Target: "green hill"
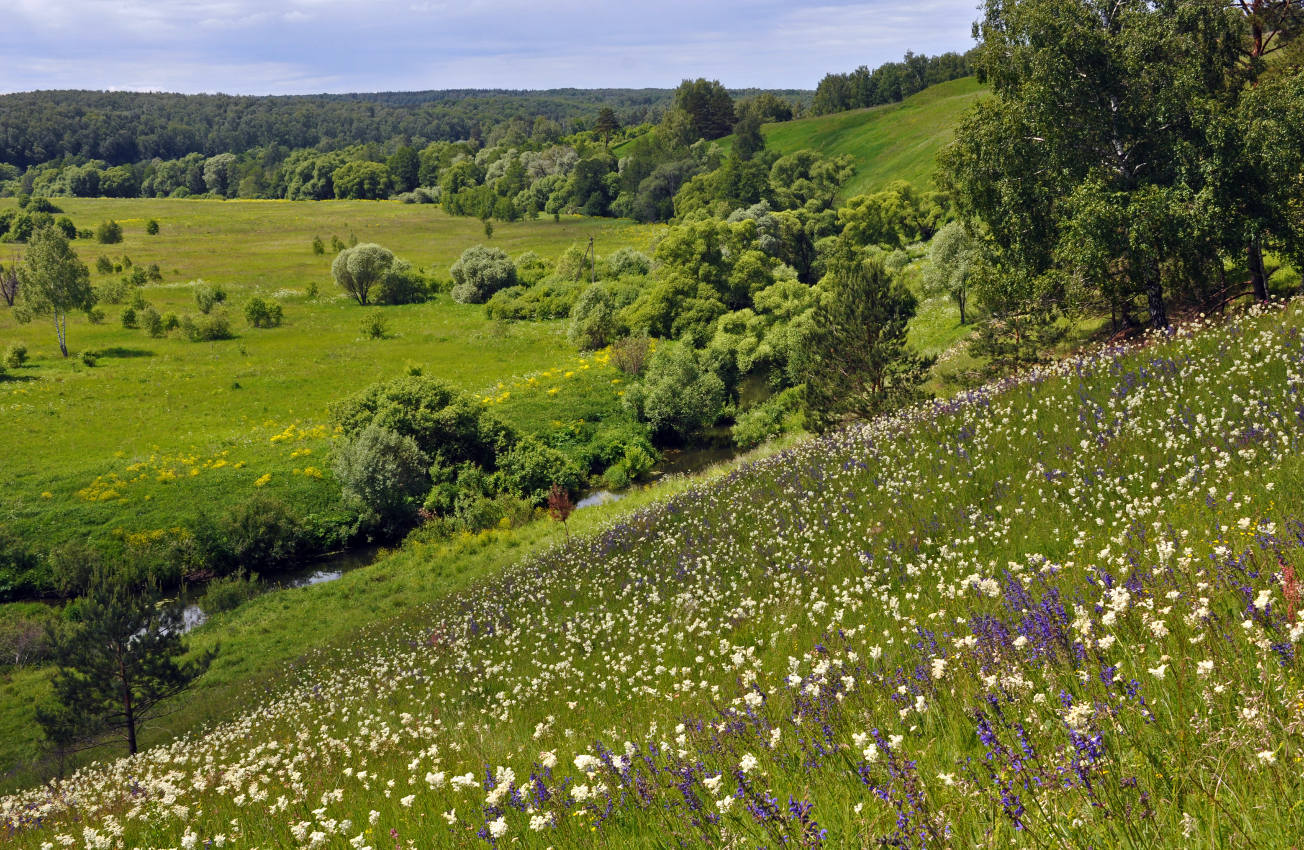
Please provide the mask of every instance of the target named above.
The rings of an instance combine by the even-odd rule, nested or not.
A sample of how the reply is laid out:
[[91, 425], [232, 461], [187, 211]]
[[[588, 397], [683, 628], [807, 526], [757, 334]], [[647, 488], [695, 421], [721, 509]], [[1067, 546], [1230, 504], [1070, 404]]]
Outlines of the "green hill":
[[933, 86], [899, 103], [767, 125], [762, 130], [768, 146], [782, 153], [810, 148], [828, 155], [850, 154], [856, 159], [857, 171], [844, 190], [845, 195], [851, 196], [875, 190], [893, 180], [902, 179], [919, 186], [932, 186], [936, 155], [950, 140], [961, 115], [988, 91], [971, 76]]

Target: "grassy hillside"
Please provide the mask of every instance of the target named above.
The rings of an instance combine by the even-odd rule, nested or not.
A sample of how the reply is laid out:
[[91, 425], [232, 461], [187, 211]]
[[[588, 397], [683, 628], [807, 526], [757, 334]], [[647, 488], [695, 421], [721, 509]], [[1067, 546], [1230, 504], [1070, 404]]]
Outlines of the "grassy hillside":
[[844, 189], [845, 197], [875, 191], [892, 180], [904, 180], [918, 186], [931, 186], [937, 153], [950, 141], [961, 114], [975, 103], [987, 90], [970, 77], [935, 85], [899, 103], [767, 125], [762, 130], [768, 146], [782, 153], [809, 148], [828, 155], [850, 154], [856, 159], [857, 171]]
[[[591, 402], [598, 389], [608, 410], [619, 406], [605, 366], [576, 354], [559, 322], [504, 324], [488, 321], [481, 306], [454, 304], [446, 295], [426, 304], [363, 309], [343, 296], [330, 279], [331, 250], [317, 256], [310, 248], [314, 236], [379, 242], [414, 264], [447, 279], [449, 266], [466, 247], [485, 241], [515, 256], [530, 249], [550, 258], [593, 235], [602, 254], [625, 244], [647, 249], [655, 229], [611, 220], [570, 218], [495, 226], [493, 239], [486, 240], [479, 220], [449, 217], [434, 207], [382, 202], [248, 202], [58, 199], [80, 228], [114, 218], [124, 226], [125, 240], [116, 246], [77, 239], [74, 247], [93, 270], [100, 254], [120, 263], [124, 254], [137, 266], [159, 265], [165, 281], [144, 287], [143, 295], [160, 313], [196, 314], [192, 281], [200, 278], [226, 287], [235, 340], [193, 343], [175, 333], [161, 340], [121, 325], [122, 305], [104, 304], [105, 320], [97, 326], [76, 315], [69, 322], [70, 348], [101, 353], [94, 369], [60, 356], [48, 321], [17, 325], [10, 309], [0, 307], [0, 341], [26, 343], [32, 361], [0, 382], [0, 423], [21, 448], [0, 465], [0, 510], [8, 527], [39, 549], [63, 541], [172, 528], [204, 509], [212, 514], [256, 491], [276, 493], [309, 513], [329, 509], [337, 489], [322, 473], [330, 440], [328, 405], [369, 384], [416, 368], [493, 399], [501, 416], [530, 428], [596, 415]], [[285, 308], [283, 327], [252, 329], [243, 319], [242, 306], [254, 293], [276, 298]], [[365, 316], [378, 309], [389, 321], [389, 339], [365, 340], [360, 329]], [[568, 415], [540, 417], [531, 395], [558, 400]], [[144, 233], [150, 217], [161, 223], [158, 236]], [[121, 275], [92, 273], [96, 284]]]
[[[1304, 831], [1304, 807], [1275, 804], [1303, 797], [1304, 702], [1298, 646], [1304, 519], [1294, 495], [1304, 489], [1304, 421], [1299, 414], [1304, 309], [1298, 304], [1218, 325], [1195, 326], [1131, 349], [1099, 349], [1024, 376], [803, 444], [624, 516], [598, 532], [534, 552], [511, 569], [435, 599], [416, 616], [375, 626], [300, 668], [256, 709], [206, 732], [0, 801], [11, 845], [380, 847], [385, 846], [659, 847], [674, 846], [1290, 847]], [[398, 561], [362, 570], [389, 584], [444, 562], [413, 549]]]

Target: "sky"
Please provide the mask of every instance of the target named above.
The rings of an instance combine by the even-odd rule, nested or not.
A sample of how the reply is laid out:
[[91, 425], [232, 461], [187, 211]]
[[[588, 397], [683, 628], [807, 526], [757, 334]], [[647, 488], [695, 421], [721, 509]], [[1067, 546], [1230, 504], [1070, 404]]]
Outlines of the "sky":
[[0, 35], [0, 92], [71, 88], [267, 94], [417, 90], [453, 88], [672, 87], [688, 76], [720, 80], [726, 87], [813, 88], [824, 74], [899, 59], [907, 49], [928, 54], [971, 48], [971, 24], [977, 16], [977, 0], [825, 0], [811, 3], [798, 0], [534, 0], [32, 0], [6, 0], [8, 8]]

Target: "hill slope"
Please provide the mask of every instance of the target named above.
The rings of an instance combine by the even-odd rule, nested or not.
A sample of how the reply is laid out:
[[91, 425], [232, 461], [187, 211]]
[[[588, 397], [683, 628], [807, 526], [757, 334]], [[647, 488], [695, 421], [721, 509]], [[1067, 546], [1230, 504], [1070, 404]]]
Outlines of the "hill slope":
[[1301, 798], [1304, 707], [1296, 616], [1304, 557], [1304, 516], [1294, 495], [1304, 489], [1304, 417], [1299, 412], [1304, 304], [1181, 333], [1132, 350], [1108, 349], [803, 445], [624, 518], [604, 531], [537, 554], [499, 577], [433, 603], [419, 624], [376, 628], [234, 722], [131, 759], [88, 768], [66, 781], [0, 801], [15, 847], [82, 842], [89, 846], [411, 846], [638, 847], [691, 846], [1287, 846], [1304, 831], [1304, 808], [1250, 803]]
[[[988, 91], [972, 76], [932, 86], [898, 103], [764, 125], [761, 129], [769, 148], [783, 154], [803, 149], [812, 149], [829, 156], [848, 154], [856, 160], [856, 173], [843, 189], [844, 198], [871, 192], [894, 180], [904, 180], [920, 187], [932, 187], [937, 154], [952, 138], [961, 115]], [[732, 137], [720, 141], [725, 151], [732, 148]]]

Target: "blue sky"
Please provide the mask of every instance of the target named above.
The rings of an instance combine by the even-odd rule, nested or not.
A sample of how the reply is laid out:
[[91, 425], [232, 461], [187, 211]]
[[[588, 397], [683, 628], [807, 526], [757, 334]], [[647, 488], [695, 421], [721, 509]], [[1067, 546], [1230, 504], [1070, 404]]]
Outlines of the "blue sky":
[[117, 89], [266, 94], [457, 88], [672, 87], [685, 77], [706, 76], [733, 87], [813, 88], [824, 74], [900, 58], [906, 49], [929, 54], [971, 47], [970, 27], [977, 14], [977, 0], [937, 0], [786, 2], [775, 0], [678, 0], [609, 2], [492, 0], [7, 0], [7, 19], [0, 31], [0, 92], [61, 88]]

